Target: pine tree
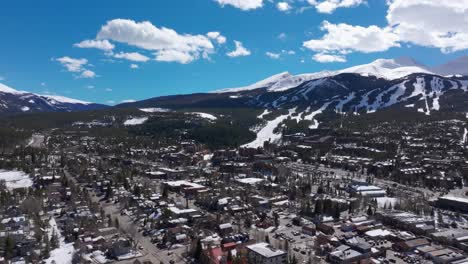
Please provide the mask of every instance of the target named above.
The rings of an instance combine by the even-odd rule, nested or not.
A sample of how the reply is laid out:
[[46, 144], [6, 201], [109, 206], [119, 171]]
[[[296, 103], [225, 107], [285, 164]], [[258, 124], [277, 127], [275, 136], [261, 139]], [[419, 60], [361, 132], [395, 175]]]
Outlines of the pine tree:
[[202, 240], [198, 239], [196, 245], [194, 252], [194, 255], [193, 256], [197, 262], [198, 264], [201, 260], [202, 256], [202, 249], [203, 251], [201, 241]]
[[373, 211], [371, 206], [369, 205], [367, 210], [367, 214], [368, 216], [372, 216], [373, 215]]
[[4, 255], [5, 259], [10, 259], [13, 255], [14, 246], [14, 242], [12, 238], [8, 236], [5, 240], [4, 243]]

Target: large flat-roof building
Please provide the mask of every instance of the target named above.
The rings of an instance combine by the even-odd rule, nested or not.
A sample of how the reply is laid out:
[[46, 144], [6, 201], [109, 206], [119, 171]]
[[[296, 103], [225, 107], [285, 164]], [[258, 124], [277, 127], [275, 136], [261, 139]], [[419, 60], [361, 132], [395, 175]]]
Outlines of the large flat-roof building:
[[281, 250], [273, 248], [270, 244], [263, 242], [264, 243], [259, 243], [247, 246], [248, 252], [248, 263], [255, 264], [280, 264], [287, 263], [287, 253]]

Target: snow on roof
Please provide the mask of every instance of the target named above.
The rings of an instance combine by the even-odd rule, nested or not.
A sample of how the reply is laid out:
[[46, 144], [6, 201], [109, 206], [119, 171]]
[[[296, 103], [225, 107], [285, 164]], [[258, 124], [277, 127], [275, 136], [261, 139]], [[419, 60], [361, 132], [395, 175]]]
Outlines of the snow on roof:
[[392, 232], [388, 231], [389, 230], [379, 229], [374, 229], [376, 230], [367, 231], [365, 234], [370, 237], [383, 237], [387, 236], [392, 235]]
[[274, 248], [267, 243], [263, 242], [261, 243], [259, 243], [247, 246], [247, 248], [251, 250], [264, 257], [269, 258], [280, 256], [287, 253], [284, 252], [284, 251], [277, 249]]
[[187, 214], [197, 212], [197, 210], [193, 209], [180, 209], [174, 206], [170, 207], [167, 208], [173, 213], [178, 215], [179, 214]]
[[442, 196], [444, 197], [439, 197], [439, 199], [442, 199], [454, 201], [465, 203], [468, 203], [468, 199], [466, 198], [451, 196]]
[[164, 183], [172, 187], [179, 187], [186, 186], [192, 188], [204, 188], [205, 186], [195, 183], [184, 180], [180, 180], [176, 181], [172, 181], [166, 182]]
[[236, 181], [240, 182], [241, 183], [248, 184], [252, 184], [250, 185], [256, 184], [260, 182], [264, 181], [264, 179], [258, 178], [244, 178], [242, 179], [237, 179]]

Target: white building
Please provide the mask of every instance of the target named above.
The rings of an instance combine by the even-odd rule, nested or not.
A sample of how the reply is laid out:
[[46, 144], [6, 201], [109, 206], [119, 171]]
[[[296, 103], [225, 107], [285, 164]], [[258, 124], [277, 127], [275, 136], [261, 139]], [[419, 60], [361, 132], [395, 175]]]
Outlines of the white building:
[[281, 250], [273, 248], [272, 246], [267, 243], [259, 243], [247, 246], [248, 252], [248, 256], [247, 254], [249, 264], [280, 264], [287, 263], [287, 253]]

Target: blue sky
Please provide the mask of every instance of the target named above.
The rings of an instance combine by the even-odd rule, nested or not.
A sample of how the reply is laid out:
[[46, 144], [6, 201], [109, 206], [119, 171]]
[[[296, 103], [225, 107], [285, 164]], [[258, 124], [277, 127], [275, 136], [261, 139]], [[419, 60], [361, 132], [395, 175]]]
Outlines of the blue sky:
[[[130, 1], [126, 0], [38, 1], [15, 0], [2, 3], [0, 22], [0, 76], [1, 82], [13, 88], [42, 94], [49, 93], [90, 101], [113, 104], [130, 99], [138, 100], [161, 95], [212, 91], [216, 89], [247, 85], [274, 74], [285, 71], [295, 74], [331, 69], [338, 69], [369, 62], [375, 59], [409, 56], [427, 65], [439, 64], [466, 54], [466, 18], [466, 1], [436, 1], [432, 4], [421, 0], [228, 0], [164, 0]], [[447, 25], [443, 21], [449, 17], [453, 23]], [[422, 14], [413, 18], [407, 14]], [[236, 41], [241, 49], [236, 49]]]

